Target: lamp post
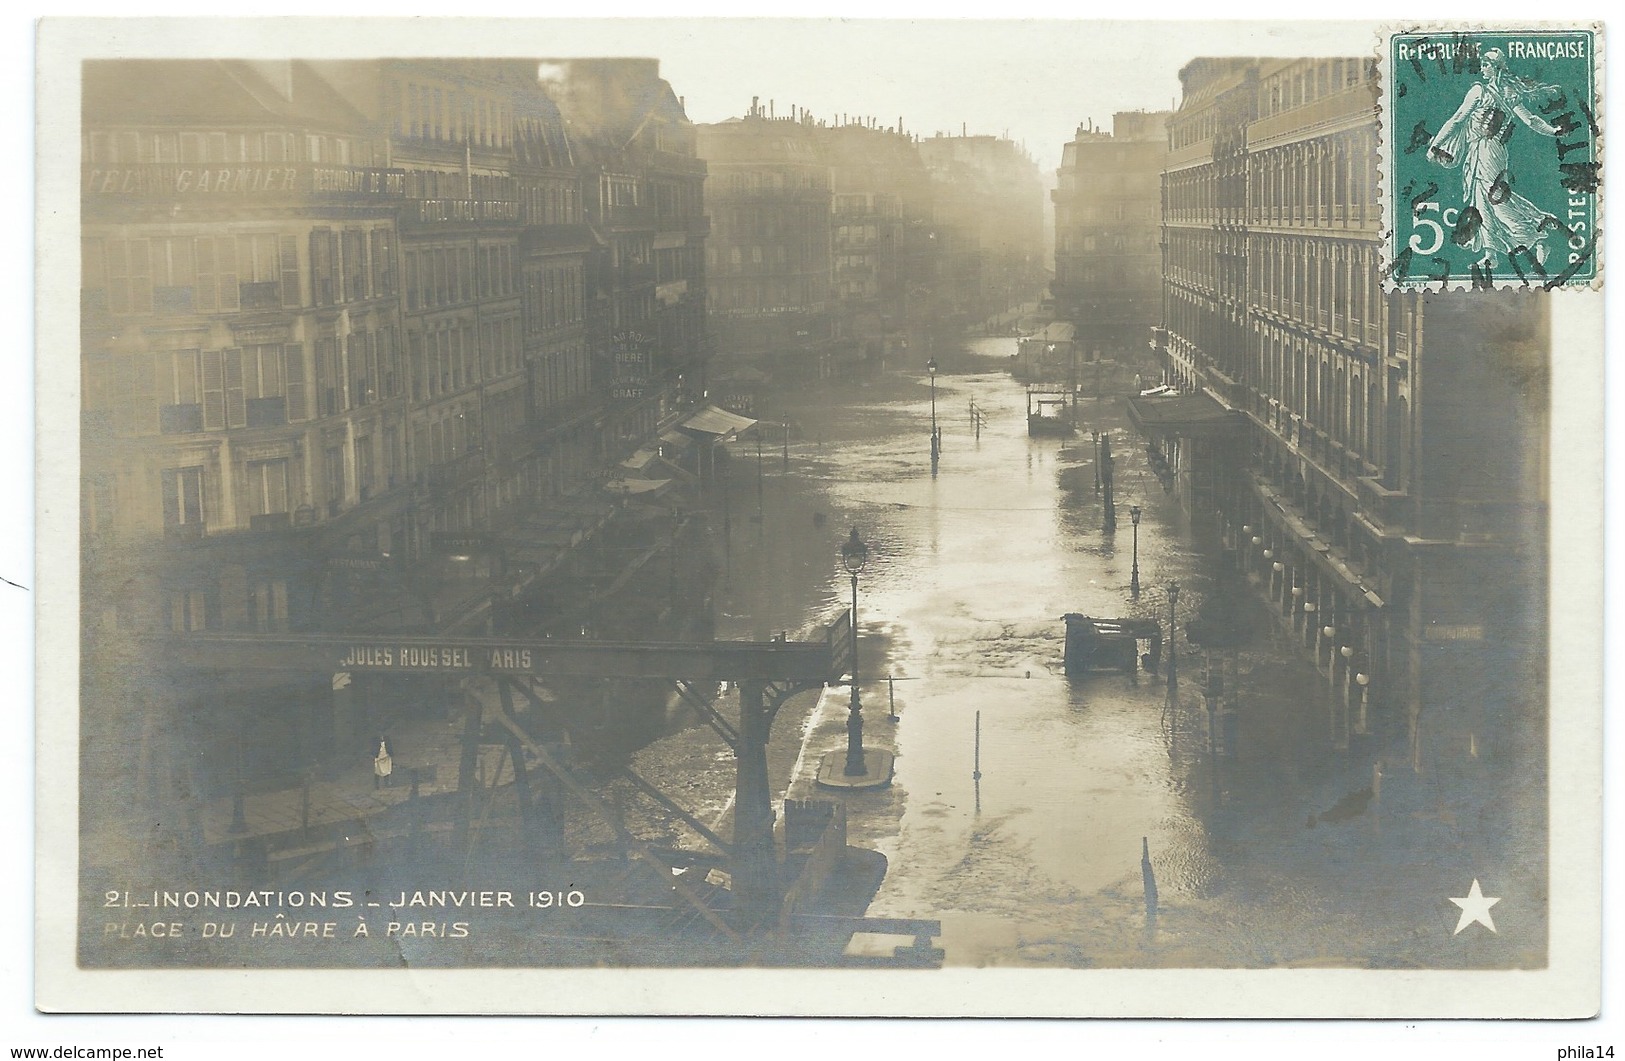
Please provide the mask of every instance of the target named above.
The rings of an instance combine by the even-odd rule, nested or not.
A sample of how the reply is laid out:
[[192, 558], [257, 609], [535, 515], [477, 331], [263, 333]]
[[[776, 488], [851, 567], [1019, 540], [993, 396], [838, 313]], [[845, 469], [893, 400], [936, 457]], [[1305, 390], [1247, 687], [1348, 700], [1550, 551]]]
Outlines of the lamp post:
[[1137, 504], [1130, 507], [1130, 514], [1133, 527], [1133, 544], [1131, 574], [1131, 596], [1137, 599], [1140, 593], [1139, 575], [1137, 559], [1137, 531], [1141, 519], [1142, 509]]
[[849, 777], [867, 774], [863, 750], [863, 727], [860, 701], [857, 644], [857, 603], [858, 575], [867, 561], [868, 549], [854, 527], [840, 551], [843, 565], [851, 576], [852, 596], [851, 629], [852, 680], [849, 713], [847, 725], [848, 741], [844, 774]]
[[1101, 487], [1100, 446], [1100, 431], [1096, 429], [1091, 431], [1094, 446], [1095, 466], [1095, 492], [1098, 497]]
[[927, 361], [926, 368], [930, 382], [931, 426], [931, 436], [930, 449], [933, 462], [939, 459], [940, 452], [940, 437], [937, 422], [935, 390], [935, 378], [938, 367], [934, 358]]
[[1104, 503], [1103, 532], [1110, 534], [1115, 532], [1117, 520], [1113, 493], [1114, 489], [1114, 463], [1112, 452], [1110, 433], [1103, 433], [1101, 439], [1101, 452], [1100, 461], [1104, 490]]

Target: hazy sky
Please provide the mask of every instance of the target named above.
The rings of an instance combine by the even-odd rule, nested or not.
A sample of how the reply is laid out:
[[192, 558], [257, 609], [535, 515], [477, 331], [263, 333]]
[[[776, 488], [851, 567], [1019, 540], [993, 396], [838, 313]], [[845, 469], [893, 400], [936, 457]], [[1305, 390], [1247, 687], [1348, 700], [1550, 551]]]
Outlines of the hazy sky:
[[1114, 111], [1167, 109], [1178, 104], [1178, 69], [1194, 55], [1375, 54], [1376, 25], [1363, 23], [1234, 23], [1005, 21], [688, 20], [669, 23], [553, 23], [540, 33], [553, 52], [563, 55], [617, 53], [659, 56], [663, 75], [686, 100], [689, 117], [701, 123], [742, 115], [754, 94], [775, 101], [780, 117], [796, 104], [827, 120], [841, 113], [871, 116], [927, 136], [937, 132], [1005, 135], [1022, 142], [1042, 168], [1053, 171], [1080, 121], [1108, 124]]
[[650, 19], [536, 20], [313, 21], [197, 20], [179, 23], [124, 22], [106, 50], [123, 55], [242, 55], [329, 57], [365, 54], [566, 56], [624, 55], [653, 56], [697, 123], [742, 116], [754, 95], [775, 102], [781, 117], [798, 105], [827, 120], [839, 114], [865, 115], [927, 135], [937, 132], [1007, 135], [1024, 144], [1043, 170], [1053, 170], [1079, 122], [1109, 123], [1113, 111], [1170, 108], [1179, 98], [1178, 68], [1197, 55], [1374, 55], [1377, 23], [1323, 22], [1056, 21], [813, 19]]

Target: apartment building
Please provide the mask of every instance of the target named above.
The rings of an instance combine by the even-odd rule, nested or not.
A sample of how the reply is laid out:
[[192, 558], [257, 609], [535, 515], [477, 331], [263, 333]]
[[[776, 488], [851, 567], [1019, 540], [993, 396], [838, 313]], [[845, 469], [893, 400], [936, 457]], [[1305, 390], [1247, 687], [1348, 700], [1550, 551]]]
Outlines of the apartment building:
[[1163, 326], [1154, 331], [1155, 346], [1184, 395], [1130, 403], [1135, 418], [1170, 460], [1172, 482], [1195, 520], [1233, 553], [1328, 680], [1328, 739], [1337, 747], [1391, 740], [1418, 775], [1469, 773], [1482, 761], [1538, 762], [1544, 738], [1545, 601], [1549, 335], [1546, 296], [1513, 292], [1385, 293], [1379, 272], [1377, 71], [1369, 58], [1302, 60], [1197, 59], [1182, 69], [1183, 101], [1171, 120], [1163, 182]]

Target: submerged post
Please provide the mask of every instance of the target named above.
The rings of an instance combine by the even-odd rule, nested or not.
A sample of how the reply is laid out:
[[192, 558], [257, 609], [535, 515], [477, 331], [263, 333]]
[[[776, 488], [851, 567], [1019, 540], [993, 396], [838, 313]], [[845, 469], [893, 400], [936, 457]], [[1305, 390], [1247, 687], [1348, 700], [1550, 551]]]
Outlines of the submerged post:
[[1153, 869], [1149, 853], [1148, 838], [1142, 836], [1142, 873], [1145, 903], [1148, 916], [1155, 916], [1158, 904], [1158, 893]]
[[979, 767], [980, 755], [980, 711], [978, 710], [975, 715], [973, 780], [979, 781], [982, 775]]

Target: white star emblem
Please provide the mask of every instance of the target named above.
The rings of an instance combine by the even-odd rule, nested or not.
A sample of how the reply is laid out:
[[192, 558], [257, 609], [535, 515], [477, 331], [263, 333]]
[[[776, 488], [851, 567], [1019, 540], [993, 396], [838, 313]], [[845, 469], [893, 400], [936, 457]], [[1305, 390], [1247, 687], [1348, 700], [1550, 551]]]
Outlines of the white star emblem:
[[1462, 912], [1453, 934], [1458, 934], [1470, 924], [1476, 922], [1481, 923], [1492, 932], [1496, 931], [1490, 912], [1490, 907], [1502, 900], [1498, 897], [1487, 897], [1482, 894], [1479, 881], [1474, 879], [1466, 897], [1450, 897], [1450, 901], [1458, 906]]

